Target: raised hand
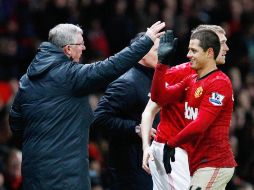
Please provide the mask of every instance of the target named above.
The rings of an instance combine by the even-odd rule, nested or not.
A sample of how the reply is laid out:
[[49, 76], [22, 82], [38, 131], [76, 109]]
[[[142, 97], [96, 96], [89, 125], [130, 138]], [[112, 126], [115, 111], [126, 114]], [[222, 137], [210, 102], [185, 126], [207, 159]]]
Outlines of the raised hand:
[[158, 22], [154, 23], [151, 27], [147, 28], [147, 30], [145, 34], [150, 37], [153, 42], [157, 39], [155, 38], [157, 38], [161, 37], [164, 33], [165, 35], [165, 31], [160, 32], [165, 26], [165, 22], [157, 21]]
[[176, 48], [177, 42], [177, 38], [174, 38], [173, 31], [171, 30], [167, 30], [165, 34], [162, 37], [161, 35], [158, 51], [158, 59], [161, 64], [170, 65], [172, 62]]

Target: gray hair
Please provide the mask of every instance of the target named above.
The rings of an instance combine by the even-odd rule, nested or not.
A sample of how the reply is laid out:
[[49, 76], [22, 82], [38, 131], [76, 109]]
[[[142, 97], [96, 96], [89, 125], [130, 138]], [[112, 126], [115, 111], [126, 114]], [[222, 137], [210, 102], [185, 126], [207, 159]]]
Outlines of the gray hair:
[[76, 34], [83, 34], [83, 31], [79, 26], [71, 24], [59, 24], [57, 25], [49, 31], [48, 41], [52, 43], [58, 47], [62, 47], [68, 44], [72, 44], [77, 42], [77, 39]]
[[202, 24], [192, 30], [191, 33], [194, 33], [201, 30], [211, 30], [217, 33], [221, 33], [225, 35], [226, 35], [226, 32], [225, 31], [221, 26], [215, 25]]

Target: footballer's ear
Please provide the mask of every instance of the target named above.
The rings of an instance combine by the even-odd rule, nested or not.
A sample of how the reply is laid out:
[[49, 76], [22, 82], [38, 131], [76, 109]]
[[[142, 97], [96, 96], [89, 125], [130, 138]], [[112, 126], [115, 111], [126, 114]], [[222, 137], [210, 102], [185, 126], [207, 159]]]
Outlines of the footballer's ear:
[[207, 52], [207, 56], [210, 58], [211, 58], [215, 59], [214, 55], [214, 51], [213, 48], [208, 48], [206, 52]]

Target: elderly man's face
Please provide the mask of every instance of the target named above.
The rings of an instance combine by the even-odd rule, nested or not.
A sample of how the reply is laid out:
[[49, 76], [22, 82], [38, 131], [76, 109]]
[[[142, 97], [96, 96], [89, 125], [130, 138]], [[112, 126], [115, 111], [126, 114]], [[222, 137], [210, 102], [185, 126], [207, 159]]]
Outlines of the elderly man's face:
[[70, 44], [66, 45], [65, 49], [66, 47], [67, 49], [66, 48], [67, 55], [71, 58], [72, 58], [73, 61], [78, 62], [79, 62], [82, 55], [82, 53], [86, 48], [84, 44], [84, 42], [83, 38], [81, 34], [77, 34], [77, 40], [75, 44]]

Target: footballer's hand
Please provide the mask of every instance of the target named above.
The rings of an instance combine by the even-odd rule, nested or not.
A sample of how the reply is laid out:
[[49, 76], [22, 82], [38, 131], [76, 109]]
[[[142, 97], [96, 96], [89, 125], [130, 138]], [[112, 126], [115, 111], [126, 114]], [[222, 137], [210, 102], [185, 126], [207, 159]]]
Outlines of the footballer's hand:
[[151, 173], [150, 170], [148, 162], [149, 158], [150, 160], [154, 160], [150, 147], [148, 147], [143, 150], [143, 155], [142, 168], [149, 174]]
[[152, 27], [147, 28], [146, 34], [153, 42], [158, 38], [162, 36], [165, 32], [166, 31], [161, 31], [165, 26], [165, 22], [158, 21], [151, 26]]
[[171, 161], [174, 162], [175, 160], [175, 148], [172, 148], [170, 147], [166, 144], [165, 143], [163, 150], [163, 161], [164, 167], [165, 169], [167, 174], [170, 173], [171, 173], [172, 169], [171, 165]]
[[158, 51], [158, 59], [161, 64], [168, 65], [172, 64], [172, 60], [173, 60], [176, 49], [177, 43], [177, 38], [174, 38], [173, 31], [171, 30], [167, 30], [165, 34], [162, 37], [161, 35]]

